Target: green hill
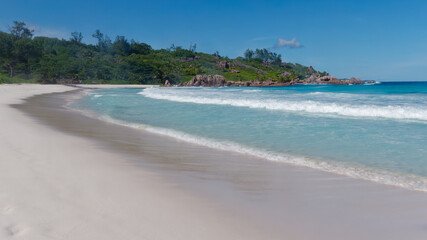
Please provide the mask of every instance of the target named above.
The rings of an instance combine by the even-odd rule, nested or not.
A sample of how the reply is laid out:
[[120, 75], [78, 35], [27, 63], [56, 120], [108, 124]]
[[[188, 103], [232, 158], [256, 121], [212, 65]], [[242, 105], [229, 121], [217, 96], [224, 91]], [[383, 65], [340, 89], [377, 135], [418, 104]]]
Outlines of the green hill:
[[232, 81], [271, 80], [281, 82], [307, 78], [313, 73], [326, 76], [326, 73], [320, 73], [311, 68], [297, 64], [282, 62], [281, 56], [266, 49], [247, 50], [244, 57], [233, 59], [222, 57], [217, 53], [209, 54], [196, 51], [196, 45], [192, 45], [187, 49], [173, 45], [169, 48], [156, 50], [147, 44], [128, 40], [123, 36], [117, 36], [114, 41], [98, 30], [91, 36], [99, 40], [96, 45], [82, 43], [83, 36], [75, 31], [68, 40], [44, 37], [33, 37], [32, 33], [23, 22], [15, 22], [9, 33], [0, 32], [0, 83], [38, 82], [43, 83], [68, 83], [72, 82], [93, 83], [105, 83], [162, 84], [167, 80], [172, 84], [185, 83], [198, 74], [211, 75], [221, 75]]

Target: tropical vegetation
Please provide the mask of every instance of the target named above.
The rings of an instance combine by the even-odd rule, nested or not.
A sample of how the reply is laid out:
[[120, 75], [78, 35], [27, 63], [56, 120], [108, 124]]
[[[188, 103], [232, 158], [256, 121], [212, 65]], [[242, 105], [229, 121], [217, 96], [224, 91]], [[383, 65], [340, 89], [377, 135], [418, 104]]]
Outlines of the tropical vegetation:
[[164, 49], [154, 49], [148, 44], [128, 39], [124, 36], [117, 36], [112, 40], [98, 29], [90, 36], [96, 39], [96, 44], [87, 44], [83, 42], [84, 36], [79, 32], [72, 32], [69, 39], [62, 39], [39, 36], [34, 36], [32, 31], [22, 22], [15, 21], [8, 32], [0, 32], [0, 83], [38, 82], [43, 83], [57, 83], [64, 79], [86, 83], [121, 83], [144, 84], [162, 84], [167, 80], [173, 84], [187, 81], [198, 74], [214, 75], [218, 74], [223, 76], [228, 80], [240, 81], [263, 80], [289, 81], [292, 79], [305, 77], [312, 72], [312, 68], [306, 67], [299, 64], [287, 63], [282, 62], [282, 56], [267, 49], [246, 50], [243, 57], [232, 59], [220, 56], [218, 52], [211, 54], [196, 51], [196, 44], [192, 44], [188, 49], [172, 44], [170, 48]]

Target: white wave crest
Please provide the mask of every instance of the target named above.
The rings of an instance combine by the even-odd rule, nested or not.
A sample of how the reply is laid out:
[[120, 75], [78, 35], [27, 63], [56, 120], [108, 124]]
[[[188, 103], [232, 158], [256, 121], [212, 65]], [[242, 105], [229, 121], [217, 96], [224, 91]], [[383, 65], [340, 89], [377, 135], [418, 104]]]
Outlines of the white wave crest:
[[248, 92], [246, 93], [255, 92], [261, 92], [261, 90], [243, 90], [243, 92]]
[[247, 107], [251, 108], [301, 112], [323, 114], [332, 114], [341, 116], [356, 117], [384, 118], [391, 119], [410, 120], [427, 121], [427, 108], [418, 108], [410, 106], [390, 106], [368, 105], [364, 104], [360, 105], [356, 105], [343, 103], [329, 102], [322, 102], [310, 100], [294, 101], [290, 100], [262, 99], [240, 98], [224, 98], [219, 96], [209, 97], [196, 96], [192, 95], [177, 94], [173, 92], [160, 91], [156, 89], [146, 89], [138, 93], [149, 98], [167, 100], [177, 102], [204, 104], [226, 105], [240, 107]]
[[219, 141], [212, 139], [197, 136], [171, 129], [155, 127], [149, 125], [125, 122], [120, 120], [114, 119], [107, 115], [99, 116], [94, 113], [78, 109], [74, 109], [87, 116], [119, 125], [147, 131], [153, 133], [170, 137], [191, 143], [215, 149], [240, 153], [249, 155], [271, 161], [295, 165], [319, 170], [349, 177], [366, 180], [374, 182], [418, 191], [427, 192], [427, 178], [413, 175], [404, 175], [357, 166], [353, 166], [349, 164], [335, 163], [317, 160], [300, 156], [296, 156], [273, 152], [249, 147], [237, 143], [226, 141]]

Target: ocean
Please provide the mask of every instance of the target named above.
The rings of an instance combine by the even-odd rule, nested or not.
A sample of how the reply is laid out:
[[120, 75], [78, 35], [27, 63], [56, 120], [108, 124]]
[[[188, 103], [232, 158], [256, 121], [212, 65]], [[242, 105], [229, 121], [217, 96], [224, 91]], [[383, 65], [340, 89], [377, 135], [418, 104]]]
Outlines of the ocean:
[[386, 82], [370, 85], [337, 86], [333, 85], [300, 85], [288, 87], [241, 87], [203, 88], [199, 87], [179, 88], [115, 89], [90, 90], [84, 97], [73, 103], [71, 107], [103, 120], [172, 137], [180, 140], [202, 145], [215, 149], [232, 151], [259, 157], [267, 161], [273, 161], [304, 166], [338, 174], [419, 191], [427, 191], [427, 82]]

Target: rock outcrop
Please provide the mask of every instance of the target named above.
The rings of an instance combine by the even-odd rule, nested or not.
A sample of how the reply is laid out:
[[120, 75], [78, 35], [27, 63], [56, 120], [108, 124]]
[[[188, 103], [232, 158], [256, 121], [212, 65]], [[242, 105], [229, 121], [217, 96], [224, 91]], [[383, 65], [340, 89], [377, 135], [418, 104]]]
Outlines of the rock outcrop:
[[[268, 86], [289, 86], [297, 84], [310, 85], [328, 84], [333, 85], [361, 85], [365, 83], [361, 80], [356, 78], [341, 80], [329, 75], [322, 76], [318, 73], [313, 73], [310, 77], [301, 80], [297, 78], [292, 80], [288, 82], [282, 82], [276, 81], [271, 79], [263, 81], [258, 80], [246, 81], [227, 81], [224, 76], [218, 75], [197, 75], [188, 82], [179, 84], [176, 86], [194, 86], [211, 87], [234, 86], [238, 87], [247, 86], [259, 87]], [[166, 80], [163, 86], [167, 87], [172, 86], [170, 82]], [[291, 72], [286, 72], [281, 75], [287, 77], [291, 75]]]
[[314, 73], [307, 78], [300, 80], [301, 79], [292, 80], [293, 85], [294, 84], [313, 85], [327, 84], [332, 85], [363, 85], [364, 83], [363, 81], [357, 78], [346, 79], [342, 80], [336, 78], [330, 75], [322, 76], [318, 73]]
[[350, 85], [362, 85], [366, 83], [358, 78], [355, 78], [353, 77], [348, 80], [341, 80], [344, 81]]
[[230, 66], [229, 62], [225, 61], [220, 61], [216, 63], [218, 67], [225, 69], [226, 69], [230, 68]]
[[[196, 76], [192, 78], [189, 82], [177, 85], [180, 86], [194, 86], [211, 87], [234, 86], [254, 86], [258, 87], [263, 86], [288, 86], [292, 84], [289, 82], [284, 83], [271, 80], [261, 81], [257, 80], [249, 81], [227, 81], [224, 76], [218, 75], [196, 75]], [[166, 85], [166, 81], [164, 86], [169, 86], [171, 85]], [[167, 83], [169, 83], [168, 80]]]
[[170, 80], [166, 80], [163, 86], [165, 87], [169, 87], [172, 86], [170, 82], [168, 81]]
[[189, 82], [182, 84], [185, 86], [198, 86], [211, 87], [215, 87], [224, 86], [226, 82], [226, 78], [220, 75], [216, 75], [212, 76], [213, 75], [196, 75], [196, 76], [192, 78]]
[[287, 72], [282, 73], [281, 76], [285, 77], [285, 78], [290, 76], [291, 74], [292, 73], [285, 71]]

